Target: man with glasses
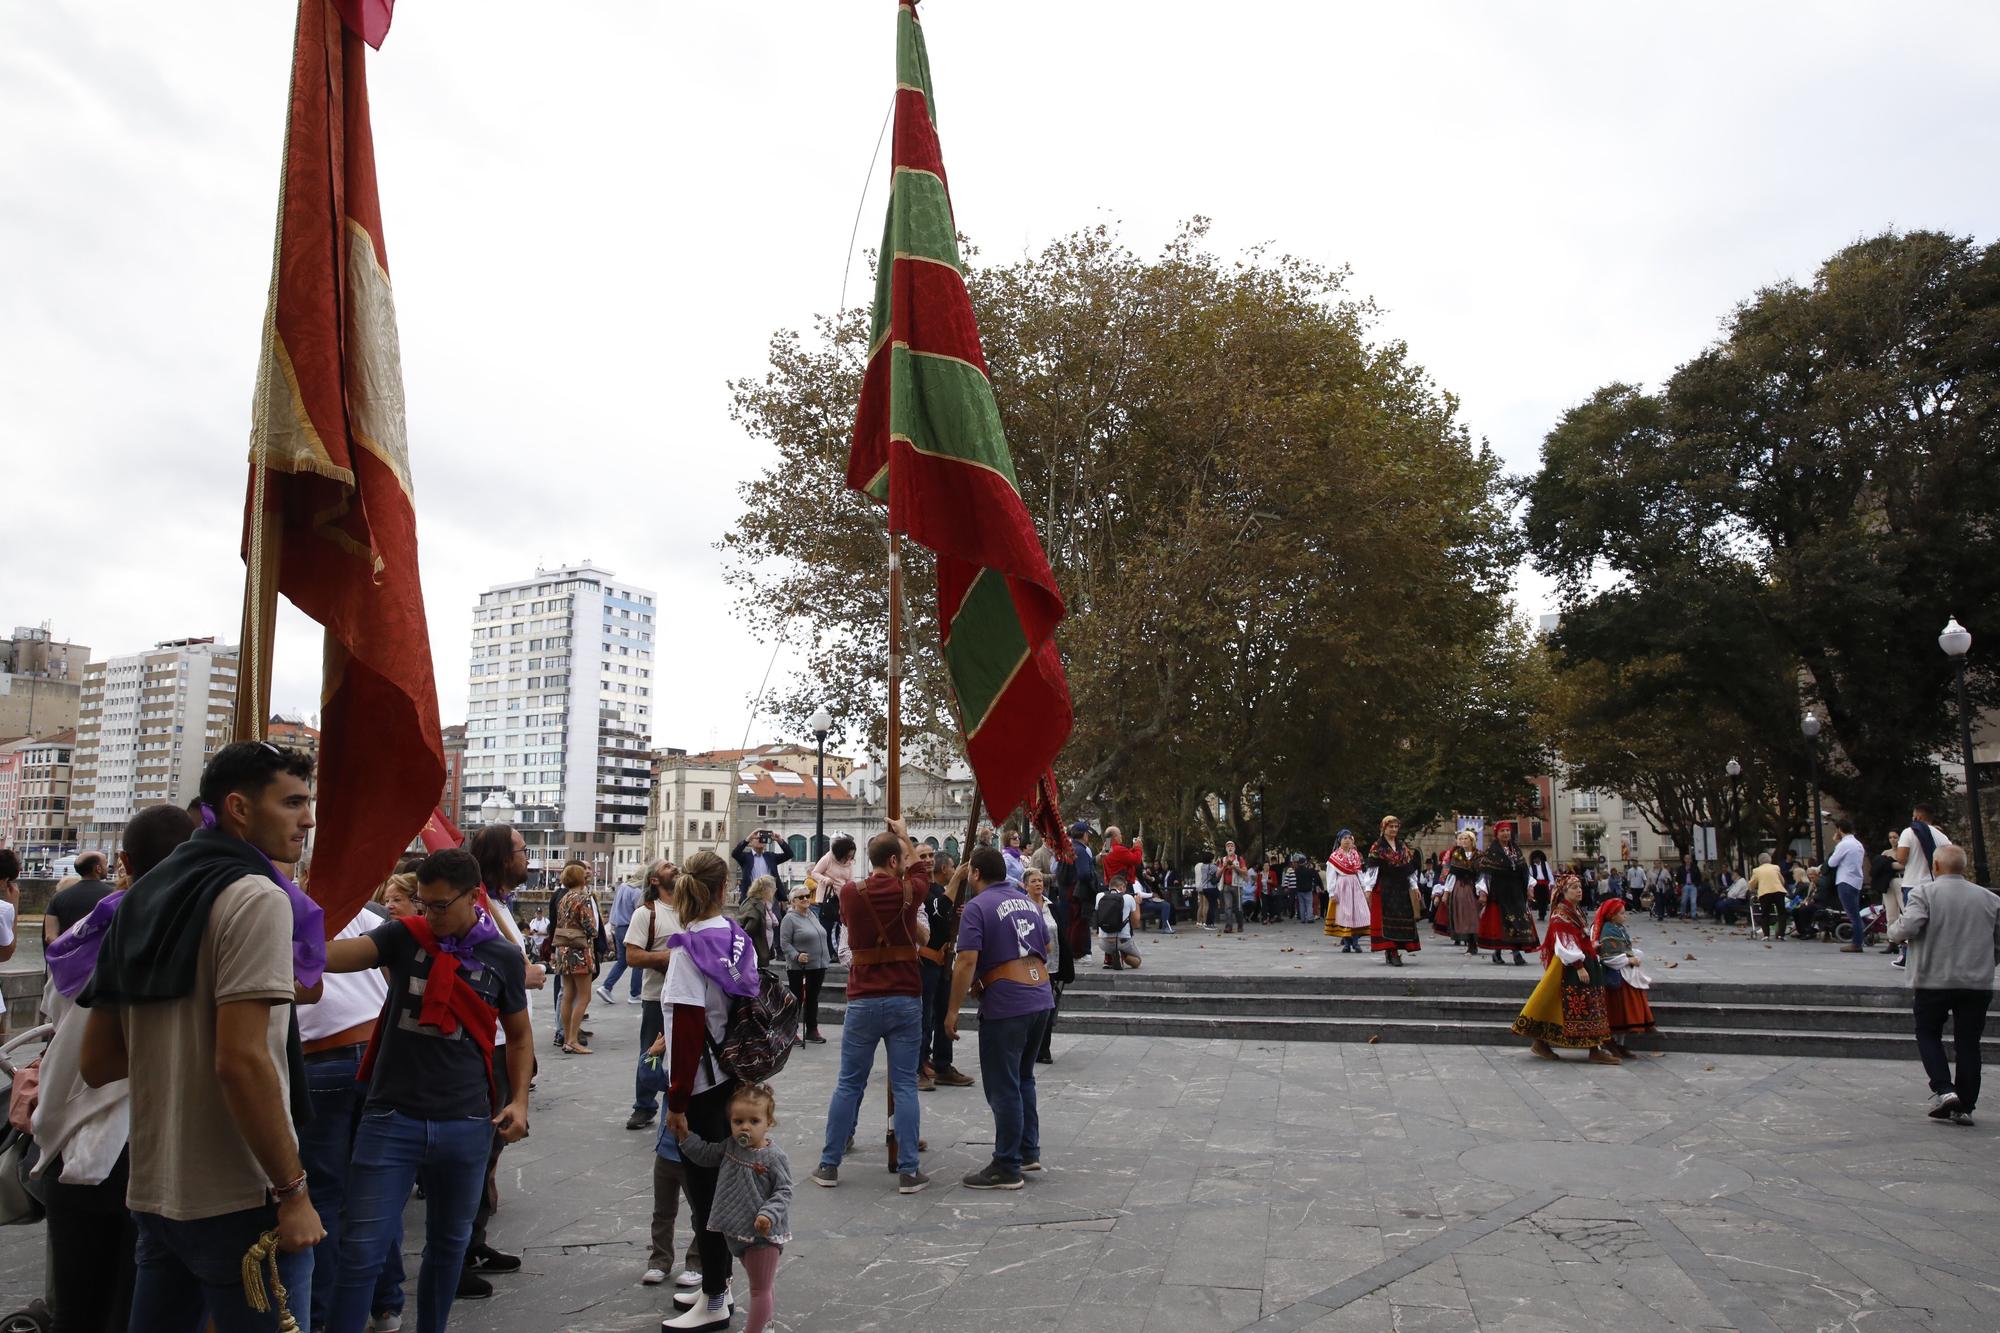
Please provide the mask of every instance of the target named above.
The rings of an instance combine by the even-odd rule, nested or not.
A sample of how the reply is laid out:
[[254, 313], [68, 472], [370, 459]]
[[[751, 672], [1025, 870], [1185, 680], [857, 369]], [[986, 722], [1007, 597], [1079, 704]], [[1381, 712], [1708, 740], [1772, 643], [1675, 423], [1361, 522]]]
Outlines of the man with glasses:
[[[509, 1143], [526, 1135], [533, 1059], [522, 950], [503, 935], [481, 902], [479, 864], [468, 851], [453, 849], [433, 853], [417, 868], [419, 917], [385, 923], [358, 939], [337, 940], [328, 946], [328, 971], [341, 973], [383, 966], [389, 978], [389, 1006], [362, 1063], [367, 1096], [354, 1148], [336, 1294], [327, 1326], [336, 1333], [363, 1333], [375, 1283], [414, 1183], [423, 1185], [428, 1216], [427, 1239], [418, 1285], [419, 1325], [424, 1330], [444, 1330], [457, 1291], [495, 1133]], [[506, 1035], [503, 1068], [494, 1063], [495, 1016]]]

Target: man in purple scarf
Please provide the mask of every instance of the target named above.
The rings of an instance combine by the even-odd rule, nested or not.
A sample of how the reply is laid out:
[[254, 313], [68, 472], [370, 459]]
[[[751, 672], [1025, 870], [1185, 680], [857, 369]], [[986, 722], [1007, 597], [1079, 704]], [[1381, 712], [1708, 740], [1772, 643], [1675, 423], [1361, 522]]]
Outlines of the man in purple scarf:
[[312, 826], [312, 759], [259, 741], [226, 745], [205, 767], [199, 791], [214, 821], [172, 852], [115, 905], [102, 929], [93, 972], [76, 998], [89, 1011], [79, 1063], [85, 1081], [95, 1088], [129, 1076], [133, 1103], [127, 1198], [139, 1234], [131, 1326], [177, 1328], [198, 1324], [204, 1311], [224, 1333], [277, 1328], [276, 1314], [249, 1311], [241, 1296], [241, 1256], [267, 1230], [279, 1235], [279, 1277], [289, 1290], [309, 1291], [314, 1247], [323, 1234], [298, 1154], [292, 1091], [304, 1092], [292, 1007], [299, 985], [316, 986], [324, 947], [317, 911], [302, 911], [278, 866], [300, 861]]

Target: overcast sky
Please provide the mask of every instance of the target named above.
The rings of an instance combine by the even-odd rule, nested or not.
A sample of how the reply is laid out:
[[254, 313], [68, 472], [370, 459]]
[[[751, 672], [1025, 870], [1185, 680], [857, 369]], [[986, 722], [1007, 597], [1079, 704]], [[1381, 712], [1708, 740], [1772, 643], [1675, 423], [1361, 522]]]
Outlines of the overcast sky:
[[[2000, 7], [1989, 4], [1187, 4], [1158, 0], [930, 0], [923, 8], [958, 224], [996, 262], [1103, 219], [1148, 254], [1187, 216], [1206, 214], [1226, 255], [1259, 243], [1353, 270], [1352, 289], [1383, 306], [1382, 336], [1402, 338], [1514, 470], [1527, 470], [1558, 413], [1609, 379], [1657, 382], [1710, 339], [1732, 304], [1766, 282], [1802, 278], [1842, 243], [1890, 226], [2000, 235]], [[893, 84], [892, 0], [765, 0], [757, 5], [404, 0], [369, 74], [387, 246], [398, 306], [424, 573], [443, 720], [463, 719], [469, 609], [485, 586], [585, 556], [662, 595], [656, 742], [698, 748], [772, 738], [748, 705], [772, 651], [767, 626], [735, 626], [713, 544], [740, 510], [735, 486], [767, 461], [728, 421], [726, 379], [761, 372], [768, 336], [836, 306], [862, 187], [861, 249], [880, 235], [886, 161], [866, 170]], [[267, 286], [293, 19], [285, 0], [98, 0], [0, 6], [0, 480], [11, 509], [0, 622], [41, 623], [106, 657], [184, 635], [236, 635], [242, 578], [237, 552], [251, 388]], [[318, 631], [293, 612], [280, 635], [274, 705], [317, 707]], [[867, 299], [867, 273], [856, 250], [848, 299]], [[1548, 610], [1546, 588], [1523, 585], [1522, 610]]]

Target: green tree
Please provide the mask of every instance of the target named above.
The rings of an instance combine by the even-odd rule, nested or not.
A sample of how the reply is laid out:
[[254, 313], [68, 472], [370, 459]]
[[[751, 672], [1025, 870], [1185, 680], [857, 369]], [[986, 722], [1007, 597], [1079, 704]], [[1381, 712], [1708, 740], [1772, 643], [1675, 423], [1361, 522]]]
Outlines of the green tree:
[[[1341, 808], [1387, 799], [1409, 820], [1524, 786], [1535, 766], [1519, 669], [1525, 637], [1497, 611], [1518, 553], [1494, 459], [1465, 435], [1452, 400], [1395, 343], [1369, 341], [1372, 307], [1345, 294], [1343, 273], [1257, 253], [1229, 264], [1204, 251], [1198, 221], [1149, 262], [1100, 228], [1069, 235], [1033, 257], [967, 274], [1023, 495], [1039, 526], [1071, 614], [1060, 634], [1078, 719], [1060, 766], [1068, 806], [1169, 832], [1256, 841], [1248, 793], [1262, 786], [1272, 838], [1325, 837]], [[744, 514], [722, 546], [748, 611], [793, 617], [807, 643], [806, 669], [778, 700], [792, 723], [826, 700], [849, 733], [879, 746], [886, 616], [881, 512], [840, 485], [865, 332], [854, 312], [819, 322], [813, 341], [779, 333], [765, 377], [734, 384], [736, 420], [776, 451], [767, 471], [744, 488]], [[938, 658], [931, 564], [920, 551], [910, 561], [912, 659], [903, 701], [913, 734], [953, 736], [950, 694]], [[809, 505], [772, 505], [772, 495], [813, 497]]]
[[1564, 589], [1563, 664], [1594, 660], [1622, 669], [1608, 683], [1634, 712], [1674, 695], [1741, 729], [1782, 794], [1796, 788], [1804, 757], [1797, 723], [1802, 704], [1821, 708], [1828, 723], [1822, 785], [1870, 831], [1886, 830], [1939, 783], [1932, 756], [1950, 743], [1949, 668], [1934, 639], [1950, 614], [1991, 629], [1975, 643], [1974, 686], [1982, 702], [1999, 698], [1993, 667], [2000, 628], [2000, 532], [1989, 512], [2000, 481], [2000, 248], [1932, 232], [1881, 235], [1840, 250], [1804, 285], [1766, 287], [1734, 312], [1723, 339], [1679, 368], [1658, 395], [1614, 383], [1566, 414], [1544, 443], [1542, 471], [1528, 484], [1528, 533], [1537, 564]]

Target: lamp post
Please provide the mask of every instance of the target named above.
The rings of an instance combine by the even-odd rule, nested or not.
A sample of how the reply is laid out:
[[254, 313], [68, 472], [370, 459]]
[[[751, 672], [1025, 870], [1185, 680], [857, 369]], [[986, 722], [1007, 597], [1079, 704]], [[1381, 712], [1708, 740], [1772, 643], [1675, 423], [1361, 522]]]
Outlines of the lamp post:
[[824, 772], [825, 742], [833, 721], [824, 706], [816, 709], [806, 724], [816, 737], [817, 747], [817, 795], [815, 832], [812, 849], [813, 864], [825, 855], [827, 849], [824, 828]]
[[1731, 809], [1732, 839], [1739, 878], [1747, 874], [1741, 841], [1740, 786], [1742, 766], [1733, 756], [1724, 767], [1731, 784]]
[[1971, 827], [1971, 843], [1975, 880], [1982, 885], [1989, 884], [1982, 819], [1966, 685], [1966, 663], [1972, 636], [1953, 616], [1938, 639], [1941, 649], [1952, 659], [1955, 675], [1965, 781]]
[[1821, 721], [1809, 709], [1802, 718], [1801, 729], [1807, 743], [1810, 787], [1811, 791], [1812, 841], [1815, 865], [1823, 864], [1822, 821], [1816, 763], [1817, 740], [1821, 731]]

